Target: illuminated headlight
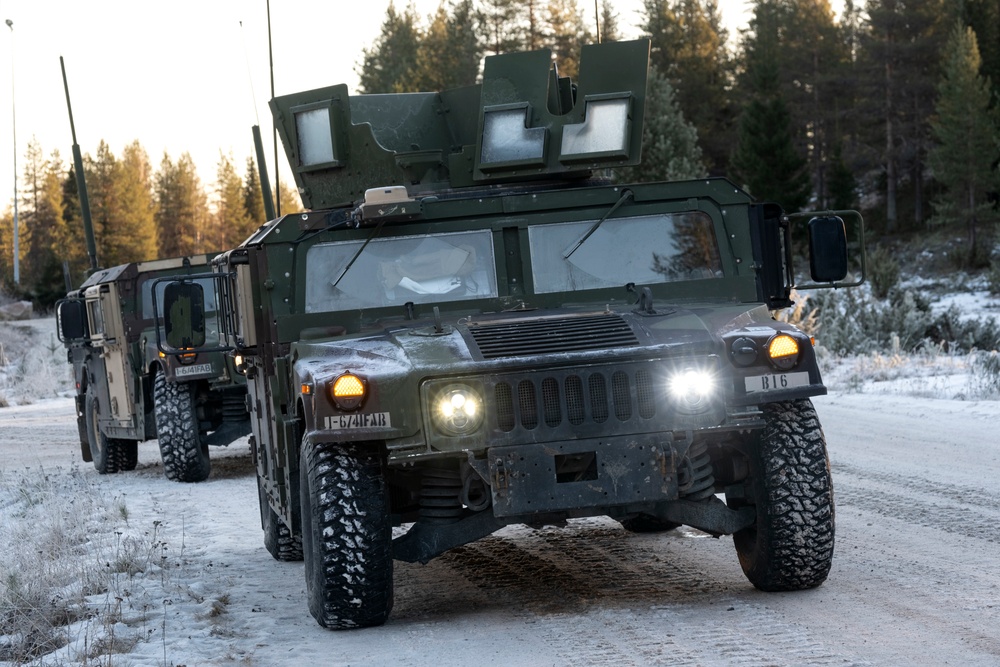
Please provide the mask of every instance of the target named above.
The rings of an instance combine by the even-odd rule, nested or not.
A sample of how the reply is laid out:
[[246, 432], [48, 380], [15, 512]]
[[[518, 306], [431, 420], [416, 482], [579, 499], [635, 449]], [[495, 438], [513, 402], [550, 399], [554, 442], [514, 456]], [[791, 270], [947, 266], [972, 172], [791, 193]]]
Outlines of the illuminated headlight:
[[717, 384], [714, 376], [706, 371], [689, 369], [677, 373], [671, 376], [668, 381], [668, 385], [671, 396], [682, 406], [691, 409], [700, 409], [707, 403], [716, 392]]
[[451, 435], [465, 435], [473, 432], [479, 428], [483, 421], [483, 404], [481, 396], [468, 385], [454, 384], [445, 387], [435, 395], [431, 406], [432, 414], [435, 424], [441, 431]]
[[331, 399], [340, 410], [353, 410], [359, 407], [365, 398], [367, 391], [367, 384], [364, 379], [352, 373], [348, 372], [337, 377], [330, 388]]
[[786, 334], [782, 334], [776, 336], [769, 341], [768, 346], [768, 355], [771, 362], [774, 367], [780, 370], [788, 370], [795, 366], [798, 360], [800, 352], [798, 342], [792, 337]]
[[242, 354], [236, 354], [233, 358], [235, 370], [239, 373], [245, 375], [247, 369], [246, 365], [246, 361]]

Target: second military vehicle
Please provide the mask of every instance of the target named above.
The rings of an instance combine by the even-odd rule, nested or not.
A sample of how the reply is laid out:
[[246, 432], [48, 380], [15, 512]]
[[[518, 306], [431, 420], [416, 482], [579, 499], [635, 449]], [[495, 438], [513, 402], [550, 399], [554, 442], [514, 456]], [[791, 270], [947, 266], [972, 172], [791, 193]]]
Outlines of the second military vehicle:
[[[102, 474], [134, 469], [137, 463], [137, 442], [157, 438], [167, 479], [195, 483], [208, 478], [211, 468], [209, 445], [226, 445], [250, 432], [245, 378], [233, 369], [232, 358], [217, 352], [164, 355], [158, 350], [154, 314], [154, 286], [164, 277], [205, 272], [211, 254], [126, 264], [94, 272], [86, 281], [58, 304], [59, 337], [67, 348], [77, 390], [76, 404], [82, 456]], [[215, 305], [208, 303], [205, 314], [214, 322]], [[164, 284], [160, 283], [156, 291], [163, 292]]]
[[[64, 61], [60, 59], [73, 142], [72, 151], [91, 271], [86, 281], [57, 304], [57, 332], [66, 349], [76, 385], [76, 411], [82, 457], [102, 474], [134, 469], [137, 464], [137, 442], [157, 438], [166, 476], [173, 481], [195, 482], [207, 479], [211, 469], [208, 445], [228, 443], [249, 432], [245, 378], [233, 371], [233, 359], [218, 352], [199, 353], [192, 351], [170, 357], [159, 351], [160, 329], [155, 327], [155, 305], [166, 286], [159, 282], [167, 276], [190, 275], [205, 270], [211, 255], [200, 255], [125, 264], [108, 269], [99, 269], [81, 151], [77, 142]], [[214, 323], [214, 304], [203, 304], [209, 318]]]
[[[792, 222], [776, 204], [759, 203], [725, 179], [626, 185], [609, 180], [607, 171], [639, 162], [649, 43], [638, 41], [586, 46], [577, 85], [556, 75], [548, 50], [487, 57], [481, 85], [438, 93], [352, 96], [342, 85], [275, 98], [271, 107], [308, 212], [278, 218], [214, 261], [226, 338], [246, 364], [265, 545], [278, 560], [304, 557], [308, 608], [322, 626], [338, 629], [382, 624], [393, 606], [393, 559], [422, 562], [511, 524], [556, 525], [573, 518], [606, 514], [632, 532], [663, 531], [684, 523], [717, 536], [731, 533], [746, 577], [762, 591], [796, 590], [820, 585], [829, 573], [834, 547], [834, 504], [824, 436], [809, 397], [825, 394], [810, 337], [771, 315], [792, 302], [794, 231], [809, 241], [812, 282], [843, 286], [860, 217], [850, 212], [814, 214]], [[166, 298], [173, 341], [198, 340], [204, 327], [198, 306], [208, 292], [191, 281], [177, 281]]]

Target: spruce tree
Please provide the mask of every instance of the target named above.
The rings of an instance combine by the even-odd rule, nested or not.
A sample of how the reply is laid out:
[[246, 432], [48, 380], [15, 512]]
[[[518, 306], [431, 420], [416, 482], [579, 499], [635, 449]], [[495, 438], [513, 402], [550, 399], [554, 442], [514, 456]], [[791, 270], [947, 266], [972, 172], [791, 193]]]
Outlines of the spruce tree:
[[417, 54], [422, 36], [418, 27], [415, 11], [411, 5], [400, 13], [395, 8], [394, 3], [390, 2], [381, 28], [381, 32], [372, 47], [363, 49], [362, 62], [357, 70], [360, 92], [365, 94], [380, 93], [415, 92], [418, 88], [416, 81], [417, 65]]
[[698, 145], [697, 131], [691, 123], [687, 122], [677, 102], [670, 81], [651, 65], [647, 87], [645, 120], [643, 125], [642, 162], [638, 166], [619, 170], [618, 181], [639, 182], [694, 179], [705, 176], [701, 150]]
[[806, 162], [796, 151], [792, 140], [791, 117], [778, 85], [777, 68], [773, 61], [763, 60], [755, 65], [753, 73], [754, 95], [740, 116], [738, 143], [731, 162], [731, 167], [737, 180], [758, 200], [776, 202], [789, 211], [801, 210], [808, 203], [811, 191]]
[[248, 220], [252, 225], [254, 229], [267, 222], [262, 188], [260, 178], [255, 160], [252, 156], [247, 158], [245, 174], [243, 182], [243, 204]]
[[733, 128], [736, 111], [729, 98], [732, 74], [732, 63], [726, 43], [728, 35], [722, 25], [717, 3], [713, 0], [644, 0], [645, 15], [643, 29], [651, 40], [651, 62], [671, 83], [683, 114], [696, 127], [709, 171], [716, 174], [722, 174], [735, 138]]
[[183, 153], [176, 163], [165, 153], [156, 177], [157, 219], [160, 243], [159, 257], [176, 257], [220, 250], [209, 246], [205, 238], [208, 214], [207, 199], [192, 159], [188, 153]]
[[481, 0], [480, 4], [484, 23], [486, 37], [485, 42], [485, 50], [491, 54], [499, 54], [522, 50], [526, 41], [526, 30], [523, 7], [521, 0]]
[[985, 266], [989, 263], [993, 225], [999, 217], [996, 206], [988, 197], [1000, 184], [995, 166], [1000, 158], [1000, 125], [995, 110], [990, 108], [991, 84], [979, 74], [981, 63], [975, 32], [959, 23], [954, 27], [943, 54], [943, 75], [938, 86], [936, 113], [931, 125], [936, 143], [929, 156], [935, 178], [945, 187], [942, 194], [934, 203], [936, 223], [965, 227], [967, 242], [963, 264], [973, 268]]
[[549, 0], [546, 12], [546, 17], [549, 29], [547, 44], [551, 49], [560, 76], [578, 80], [581, 46], [594, 40], [584, 21], [576, 0]]
[[117, 176], [121, 181], [116, 189], [120, 194], [121, 199], [118, 203], [120, 219], [113, 233], [122, 237], [119, 247], [127, 261], [143, 261], [156, 258], [158, 253], [158, 237], [155, 219], [156, 204], [153, 192], [153, 175], [148, 155], [137, 140], [125, 146], [119, 164]]
[[211, 218], [211, 228], [212, 232], [207, 240], [209, 249], [220, 251], [236, 246], [246, 238], [255, 227], [246, 211], [244, 184], [235, 167], [232, 156], [220, 153], [220, 157], [217, 167], [217, 175], [215, 187], [215, 211]]
[[29, 194], [30, 206], [19, 219], [20, 228], [29, 232], [21, 242], [25, 250], [21, 267], [21, 283], [42, 305], [51, 306], [59, 298], [65, 295], [65, 288], [62, 276], [62, 261], [64, 257], [67, 231], [63, 217], [63, 207], [61, 181], [62, 164], [58, 152], [54, 152], [50, 158], [42, 162], [39, 170], [32, 180], [24, 179], [32, 185]]
[[479, 17], [474, 10], [472, 0], [463, 0], [452, 3], [449, 8], [442, 2], [422, 37], [417, 54], [414, 88], [421, 91], [437, 91], [474, 84], [479, 72], [479, 64], [483, 50], [480, 40]]
[[600, 42], [613, 42], [621, 40], [620, 29], [620, 16], [614, 9], [613, 4], [608, 0], [602, 0], [600, 7]]

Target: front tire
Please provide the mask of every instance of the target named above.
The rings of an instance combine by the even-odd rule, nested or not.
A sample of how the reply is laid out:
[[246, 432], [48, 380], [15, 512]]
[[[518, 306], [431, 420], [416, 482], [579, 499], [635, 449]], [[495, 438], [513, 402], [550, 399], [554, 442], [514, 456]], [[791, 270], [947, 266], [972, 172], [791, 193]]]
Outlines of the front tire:
[[378, 453], [361, 447], [327, 443], [303, 442], [300, 463], [302, 482], [300, 492], [306, 588], [310, 612], [321, 626], [336, 630], [382, 625], [387, 620], [393, 604], [393, 571], [391, 523], [381, 458]]
[[107, 437], [99, 428], [100, 404], [95, 392], [92, 388], [88, 388], [85, 398], [85, 419], [88, 445], [90, 452], [90, 460], [99, 474], [112, 474], [122, 471], [133, 470], [137, 464], [137, 442], [133, 441]]
[[154, 382], [154, 407], [158, 441], [166, 477], [172, 481], [189, 482], [199, 482], [205, 480], [211, 472], [211, 463], [207, 446], [201, 442], [197, 415], [194, 383], [167, 382], [164, 372], [157, 370]]
[[820, 585], [827, 579], [832, 563], [835, 527], [833, 491], [825, 440], [816, 412], [809, 399], [763, 405], [766, 424], [755, 447], [748, 451], [752, 488], [749, 500], [755, 504], [757, 518], [755, 524], [734, 534], [733, 539], [743, 571], [753, 585], [762, 591], [785, 591], [809, 589]]

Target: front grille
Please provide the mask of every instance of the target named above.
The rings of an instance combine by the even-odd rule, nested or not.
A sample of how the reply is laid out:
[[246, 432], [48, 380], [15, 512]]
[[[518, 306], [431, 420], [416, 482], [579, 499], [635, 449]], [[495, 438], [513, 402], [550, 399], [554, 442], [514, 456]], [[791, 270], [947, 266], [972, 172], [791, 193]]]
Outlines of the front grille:
[[593, 315], [513, 321], [498, 323], [470, 325], [469, 332], [482, 356], [487, 359], [589, 350], [608, 349], [616, 347], [633, 347], [639, 344], [635, 334], [624, 320], [616, 314], [602, 313]]
[[548, 429], [604, 424], [610, 421], [616, 426], [652, 419], [656, 414], [656, 398], [651, 373], [643, 367], [630, 368], [573, 370], [547, 374], [535, 374], [525, 377], [499, 377], [492, 385], [497, 429], [508, 434], [516, 430], [533, 431], [543, 426]]

